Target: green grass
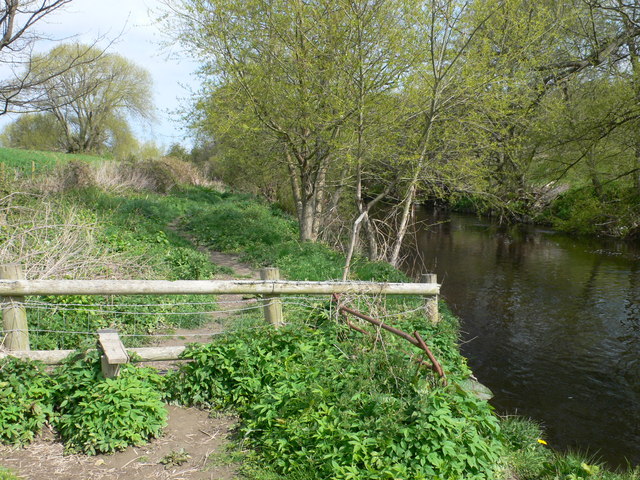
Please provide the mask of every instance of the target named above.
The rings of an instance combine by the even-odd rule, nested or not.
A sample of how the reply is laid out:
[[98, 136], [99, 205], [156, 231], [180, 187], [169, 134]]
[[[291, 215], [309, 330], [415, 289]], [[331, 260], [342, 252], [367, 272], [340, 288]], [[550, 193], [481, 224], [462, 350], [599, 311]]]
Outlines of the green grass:
[[74, 160], [93, 163], [103, 161], [104, 158], [92, 155], [78, 154], [69, 154], [58, 152], [50, 152], [18, 149], [14, 148], [0, 148], [0, 164], [6, 165], [7, 173], [12, 170], [18, 171], [24, 174], [30, 174], [33, 168], [36, 174], [43, 173], [68, 162]]
[[20, 477], [16, 476], [12, 471], [0, 466], [0, 480], [20, 480]]

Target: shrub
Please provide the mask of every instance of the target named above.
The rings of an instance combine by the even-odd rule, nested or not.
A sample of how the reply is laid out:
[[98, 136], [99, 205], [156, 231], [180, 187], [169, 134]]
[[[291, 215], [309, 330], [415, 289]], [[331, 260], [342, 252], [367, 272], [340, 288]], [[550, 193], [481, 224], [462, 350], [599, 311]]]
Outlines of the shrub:
[[100, 372], [100, 362], [96, 353], [73, 358], [58, 370], [58, 385], [55, 395], [58, 413], [54, 424], [69, 451], [90, 454], [111, 453], [131, 445], [141, 445], [150, 439], [160, 435], [166, 423], [167, 413], [161, 398], [162, 379], [155, 370], [148, 368], [137, 368], [131, 364], [123, 365], [119, 377], [110, 379], [103, 378]]
[[407, 368], [408, 360], [403, 353], [388, 344], [383, 351], [337, 340], [339, 332], [333, 328], [318, 330], [303, 329], [297, 326], [255, 335], [252, 329], [209, 345], [194, 347], [184, 356], [193, 360], [167, 380], [171, 398], [182, 403], [236, 409], [243, 420], [241, 431], [266, 462], [283, 476], [304, 470], [312, 478], [325, 479], [449, 478], [492, 479], [501, 451], [498, 422], [486, 404], [463, 392], [435, 387], [432, 375], [417, 368]]
[[63, 166], [58, 173], [58, 191], [67, 191], [77, 189], [83, 189], [95, 186], [96, 182], [94, 172], [89, 163], [77, 160], [72, 160]]
[[199, 280], [211, 278], [218, 270], [215, 265], [211, 263], [207, 255], [192, 249], [184, 247], [177, 247], [169, 249], [166, 255], [166, 260], [170, 267], [171, 271], [170, 280]]
[[54, 382], [45, 372], [41, 364], [21, 360], [13, 358], [8, 358], [0, 361], [0, 439], [3, 443], [21, 445], [31, 442], [35, 436], [52, 417], [53, 413], [52, 404], [52, 393]]
[[141, 179], [144, 179], [144, 183], [138, 187], [144, 190], [159, 193], [166, 193], [173, 189], [178, 184], [178, 180], [169, 166], [161, 161], [148, 160], [143, 161], [130, 164], [126, 167], [132, 172], [138, 173]]

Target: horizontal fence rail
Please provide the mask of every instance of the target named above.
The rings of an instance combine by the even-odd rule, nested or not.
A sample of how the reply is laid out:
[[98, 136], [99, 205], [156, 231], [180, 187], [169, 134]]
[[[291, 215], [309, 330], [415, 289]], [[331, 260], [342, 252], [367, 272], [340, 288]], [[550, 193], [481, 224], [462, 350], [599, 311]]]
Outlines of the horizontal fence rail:
[[[0, 302], [2, 310], [4, 337], [0, 346], [0, 358], [11, 356], [26, 359], [39, 360], [47, 364], [59, 364], [75, 350], [29, 351], [29, 330], [26, 313], [26, 297], [36, 295], [50, 296], [81, 295], [205, 295], [228, 294], [252, 294], [261, 296], [265, 318], [275, 329], [284, 324], [281, 295], [335, 295], [345, 294], [360, 295], [419, 295], [425, 298], [424, 309], [426, 316], [434, 323], [438, 321], [437, 303], [440, 287], [434, 274], [421, 275], [422, 283], [402, 283], [346, 281], [328, 281], [324, 282], [280, 280], [278, 268], [266, 268], [261, 271], [261, 280], [183, 280], [175, 281], [153, 280], [26, 280], [18, 264], [0, 265]], [[98, 348], [103, 354], [103, 373], [110, 376], [117, 375], [118, 367], [131, 353], [136, 361], [176, 360], [186, 347], [180, 346], [125, 348], [116, 332], [112, 330], [102, 330], [97, 333], [102, 343], [98, 342]]]
[[185, 280], [175, 281], [153, 280], [0, 280], [0, 296], [53, 295], [132, 295], [155, 294], [160, 295], [205, 294], [288, 294], [329, 295], [335, 293], [343, 294], [396, 295], [438, 295], [440, 286], [436, 283], [388, 283], [366, 282], [325, 282], [270, 280]]
[[[186, 346], [166, 346], [162, 347], [150, 347], [126, 348], [127, 352], [135, 355], [131, 362], [175, 361], [185, 350]], [[5, 358], [9, 356], [26, 360], [31, 360], [40, 361], [48, 365], [57, 365], [63, 363], [66, 358], [79, 352], [76, 350], [40, 350], [38, 351], [20, 351], [0, 352], [0, 359]]]

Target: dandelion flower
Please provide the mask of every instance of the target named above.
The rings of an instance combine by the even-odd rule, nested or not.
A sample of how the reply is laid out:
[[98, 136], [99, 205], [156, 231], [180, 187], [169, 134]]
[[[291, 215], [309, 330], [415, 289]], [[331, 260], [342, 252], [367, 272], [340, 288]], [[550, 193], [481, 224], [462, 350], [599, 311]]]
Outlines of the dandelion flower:
[[545, 440], [541, 439], [537, 439], [537, 442], [541, 444], [546, 446], [547, 444], [547, 442]]

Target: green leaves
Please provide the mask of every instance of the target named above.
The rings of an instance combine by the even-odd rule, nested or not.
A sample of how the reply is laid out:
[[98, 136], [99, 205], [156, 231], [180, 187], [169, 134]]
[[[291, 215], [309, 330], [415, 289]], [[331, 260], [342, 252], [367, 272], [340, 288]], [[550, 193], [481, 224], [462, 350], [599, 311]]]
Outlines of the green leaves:
[[55, 394], [58, 404], [59, 414], [54, 424], [69, 451], [89, 454], [108, 453], [123, 449], [131, 445], [140, 445], [160, 435], [166, 423], [167, 413], [162, 400], [161, 388], [162, 380], [154, 369], [137, 368], [129, 364], [123, 366], [119, 377], [105, 380], [101, 375], [97, 353], [83, 357], [73, 359], [58, 370], [58, 387]]
[[47, 421], [51, 421], [64, 441], [69, 451], [89, 453], [109, 453], [133, 445], [139, 445], [160, 434], [166, 422], [166, 410], [160, 394], [162, 380], [154, 370], [124, 365], [120, 377], [106, 380], [101, 376], [98, 355], [94, 354], [72, 358], [62, 367], [58, 369], [55, 379], [46, 374], [40, 364], [13, 359], [4, 360], [0, 365], [0, 439], [3, 443], [22, 444], [30, 442]]
[[0, 441], [7, 444], [20, 445], [30, 443], [43, 426], [53, 417], [52, 396], [53, 380], [45, 373], [42, 365], [13, 358], [8, 358], [0, 362]]
[[301, 471], [309, 472], [310, 478], [368, 479], [417, 478], [491, 478], [502, 450], [498, 437], [499, 426], [488, 405], [462, 392], [425, 387], [418, 381], [426, 372], [407, 367], [407, 358], [389, 344], [384, 355], [345, 340], [337, 341], [334, 328], [312, 330], [297, 326], [274, 331], [267, 330], [258, 335], [251, 331], [240, 332], [209, 345], [193, 347], [184, 356], [193, 360], [167, 379], [170, 399], [183, 403], [235, 409], [243, 419], [240, 429], [246, 441], [260, 452], [261, 457], [282, 476]]

